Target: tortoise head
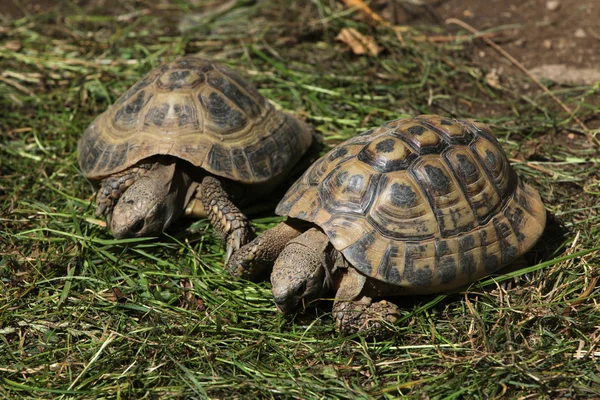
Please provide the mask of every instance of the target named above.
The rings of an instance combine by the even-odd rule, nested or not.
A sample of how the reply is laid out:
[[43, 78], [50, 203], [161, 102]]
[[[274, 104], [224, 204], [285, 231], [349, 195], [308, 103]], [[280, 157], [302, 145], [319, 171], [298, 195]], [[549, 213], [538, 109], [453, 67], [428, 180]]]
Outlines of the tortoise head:
[[329, 266], [324, 264], [325, 257], [324, 248], [329, 239], [322, 232], [315, 229], [311, 229], [288, 243], [275, 262], [271, 276], [272, 289], [276, 306], [281, 313], [289, 313], [301, 306], [305, 306], [320, 296], [329, 286], [327, 270]]
[[168, 226], [172, 219], [174, 212], [173, 207], [169, 207], [169, 188], [154, 179], [144, 176], [136, 180], [121, 196], [113, 209], [110, 224], [110, 228], [115, 238], [137, 237], [158, 235]]

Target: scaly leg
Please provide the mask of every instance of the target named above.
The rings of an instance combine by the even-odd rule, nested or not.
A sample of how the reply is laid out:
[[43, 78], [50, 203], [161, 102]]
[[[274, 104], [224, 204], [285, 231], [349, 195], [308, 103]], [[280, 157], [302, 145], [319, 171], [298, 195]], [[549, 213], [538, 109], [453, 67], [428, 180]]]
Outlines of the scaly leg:
[[367, 278], [363, 275], [359, 273], [353, 268], [349, 268], [347, 273], [343, 277], [336, 295], [333, 307], [333, 315], [336, 321], [336, 328], [343, 335], [348, 335], [360, 332], [367, 332], [367, 336], [377, 338], [385, 337], [389, 332], [386, 328], [386, 324], [390, 324], [396, 322], [399, 316], [399, 308], [394, 304], [383, 300], [378, 302], [372, 303], [372, 298], [361, 295], [363, 289]]
[[231, 275], [241, 278], [252, 280], [258, 277], [265, 271], [273, 267], [273, 264], [288, 242], [293, 239], [299, 236], [302, 232], [301, 228], [290, 224], [287, 222], [282, 222], [278, 225], [266, 231], [261, 235], [235, 252], [227, 264], [227, 269]]
[[195, 196], [199, 196], [207, 215], [213, 227], [219, 234], [226, 244], [226, 250], [225, 263], [227, 263], [232, 253], [247, 243], [255, 237], [254, 230], [248, 219], [233, 203], [230, 199], [221, 182], [216, 178], [212, 176], [207, 176], [203, 178], [199, 192]]

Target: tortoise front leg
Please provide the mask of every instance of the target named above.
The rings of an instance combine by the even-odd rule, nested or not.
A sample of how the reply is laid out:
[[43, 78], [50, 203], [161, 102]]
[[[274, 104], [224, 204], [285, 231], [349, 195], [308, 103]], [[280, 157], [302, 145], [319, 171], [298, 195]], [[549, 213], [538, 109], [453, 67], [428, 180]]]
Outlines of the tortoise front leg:
[[97, 206], [95, 215], [98, 217], [105, 216], [109, 227], [111, 223], [113, 209], [118, 200], [128, 187], [129, 187], [138, 179], [149, 171], [152, 167], [153, 163], [149, 162], [144, 162], [133, 166], [119, 173], [107, 177], [100, 182], [100, 187], [97, 193]]
[[301, 228], [291, 224], [289, 222], [283, 222], [272, 228], [266, 231], [261, 235], [235, 252], [227, 264], [227, 268], [230, 274], [234, 276], [250, 280], [255, 279], [265, 271], [270, 269], [289, 241], [299, 236], [302, 232]]
[[386, 324], [396, 322], [399, 316], [399, 308], [394, 304], [384, 300], [373, 303], [371, 298], [361, 294], [365, 285], [367, 278], [358, 272], [353, 268], [349, 268], [347, 272], [343, 277], [335, 297], [333, 308], [333, 315], [336, 321], [336, 328], [343, 335], [348, 335], [360, 332], [367, 332], [367, 337], [384, 337], [388, 332], [386, 329]]
[[213, 227], [221, 237], [226, 244], [226, 250], [225, 263], [227, 263], [232, 253], [255, 237], [254, 230], [246, 216], [231, 201], [220, 180], [212, 176], [207, 176], [203, 178], [199, 192], [195, 196], [200, 196], [200, 200], [204, 207], [205, 212]]

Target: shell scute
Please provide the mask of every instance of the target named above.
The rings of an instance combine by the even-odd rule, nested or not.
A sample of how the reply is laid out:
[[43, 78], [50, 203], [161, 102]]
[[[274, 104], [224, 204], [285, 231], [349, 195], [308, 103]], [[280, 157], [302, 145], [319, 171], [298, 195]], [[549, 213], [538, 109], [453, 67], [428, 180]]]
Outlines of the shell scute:
[[369, 165], [376, 170], [383, 173], [406, 169], [413, 160], [418, 156], [406, 143], [392, 136], [384, 135], [372, 141], [358, 153], [357, 158], [364, 163]]
[[448, 146], [447, 144], [442, 138], [436, 130], [431, 128], [429, 125], [423, 124], [421, 120], [417, 119], [411, 120], [402, 120], [397, 123], [390, 126], [391, 130], [390, 133], [404, 141], [411, 147], [413, 148], [418, 155], [422, 155], [434, 153], [438, 153]]
[[205, 76], [201, 72], [188, 69], [181, 70], [173, 70], [165, 72], [158, 78], [157, 83], [158, 87], [163, 90], [172, 91], [184, 88], [188, 88], [190, 89], [199, 85], [205, 81]]
[[446, 163], [439, 157], [429, 155], [420, 159], [411, 170], [425, 192], [428, 198], [439, 227], [441, 237], [448, 237], [456, 234], [460, 232], [468, 231], [474, 228], [476, 223], [472, 209], [466, 200], [465, 195], [459, 185]]
[[205, 130], [213, 131], [215, 135], [225, 135], [234, 133], [244, 128], [247, 124], [247, 120], [243, 114], [229, 103], [220, 93], [211, 91], [207, 93], [201, 93], [198, 98], [203, 107], [201, 108], [206, 112], [205, 125]]
[[378, 176], [371, 168], [356, 160], [349, 160], [348, 162], [335, 169], [324, 178], [319, 187], [319, 193], [323, 206], [330, 212], [342, 212], [360, 214], [364, 214], [369, 206], [375, 194]]
[[222, 93], [250, 118], [254, 118], [261, 113], [256, 100], [253, 99], [245, 93], [236, 85], [230, 80], [221, 75], [209, 74], [208, 79], [208, 83], [214, 88]]
[[366, 219], [384, 236], [395, 239], [420, 239], [431, 237], [438, 232], [437, 222], [422, 191], [408, 171], [400, 171], [384, 175], [379, 184], [380, 188]]
[[466, 199], [471, 206], [475, 215], [479, 225], [484, 225], [498, 209], [502, 204], [502, 199], [499, 195], [497, 189], [493, 183], [477, 162], [471, 151], [466, 146], [457, 146], [450, 149], [444, 155], [450, 167], [450, 170], [453, 171], [464, 193]]

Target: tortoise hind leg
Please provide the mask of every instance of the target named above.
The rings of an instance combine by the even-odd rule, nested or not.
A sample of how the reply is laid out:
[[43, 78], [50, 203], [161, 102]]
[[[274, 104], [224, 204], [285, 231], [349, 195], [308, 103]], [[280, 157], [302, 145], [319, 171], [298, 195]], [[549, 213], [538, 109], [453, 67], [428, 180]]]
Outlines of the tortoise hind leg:
[[226, 251], [225, 262], [226, 264], [232, 253], [247, 243], [255, 237], [254, 230], [248, 219], [230, 199], [221, 182], [216, 178], [212, 176], [205, 176], [202, 181], [199, 192], [195, 196], [199, 196], [207, 216], [213, 227], [221, 237], [226, 244]]
[[399, 308], [394, 304], [384, 300], [373, 303], [371, 298], [361, 294], [368, 278], [358, 272], [353, 268], [349, 268], [343, 277], [335, 297], [333, 308], [333, 315], [336, 321], [336, 328], [343, 335], [348, 335], [360, 332], [366, 332], [368, 337], [379, 338], [384, 337], [390, 332], [386, 329], [386, 325], [396, 322], [399, 316]]

